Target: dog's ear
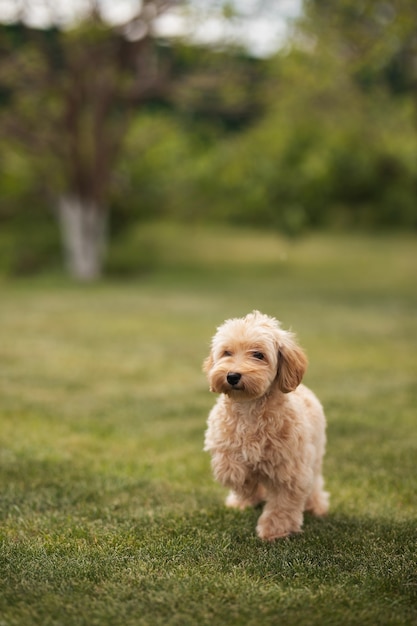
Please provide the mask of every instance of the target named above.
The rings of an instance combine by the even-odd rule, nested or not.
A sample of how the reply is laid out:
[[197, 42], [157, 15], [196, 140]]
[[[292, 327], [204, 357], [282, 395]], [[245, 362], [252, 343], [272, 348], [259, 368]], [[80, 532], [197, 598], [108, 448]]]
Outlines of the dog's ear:
[[211, 352], [210, 355], [204, 360], [203, 365], [203, 373], [204, 371], [207, 375], [211, 369], [214, 363], [214, 362], [212, 354]]
[[278, 363], [277, 380], [280, 390], [285, 393], [288, 393], [295, 390], [301, 382], [307, 368], [307, 358], [304, 352], [301, 348], [295, 341], [293, 336], [290, 332], [286, 332], [280, 336], [278, 351]]

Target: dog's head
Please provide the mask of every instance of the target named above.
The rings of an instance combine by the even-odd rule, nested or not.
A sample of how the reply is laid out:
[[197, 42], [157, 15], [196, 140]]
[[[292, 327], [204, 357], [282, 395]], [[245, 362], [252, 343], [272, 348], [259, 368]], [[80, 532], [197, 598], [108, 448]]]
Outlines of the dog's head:
[[275, 383], [284, 394], [293, 391], [300, 383], [307, 367], [307, 359], [302, 349], [298, 346], [292, 333], [282, 330], [278, 321], [257, 311], [245, 316], [247, 317], [228, 320], [219, 328], [212, 340], [211, 351], [203, 367], [208, 376], [211, 392], [224, 393], [235, 399], [252, 399], [262, 397]]

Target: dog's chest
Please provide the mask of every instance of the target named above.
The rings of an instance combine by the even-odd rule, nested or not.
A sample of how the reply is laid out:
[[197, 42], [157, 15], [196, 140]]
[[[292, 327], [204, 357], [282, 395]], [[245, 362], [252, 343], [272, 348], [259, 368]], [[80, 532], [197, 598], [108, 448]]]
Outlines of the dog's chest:
[[272, 456], [279, 456], [279, 450], [280, 446], [267, 419], [251, 421], [249, 420], [236, 420], [230, 433], [230, 445], [238, 459], [242, 461], [249, 466], [260, 469], [265, 461], [270, 461]]

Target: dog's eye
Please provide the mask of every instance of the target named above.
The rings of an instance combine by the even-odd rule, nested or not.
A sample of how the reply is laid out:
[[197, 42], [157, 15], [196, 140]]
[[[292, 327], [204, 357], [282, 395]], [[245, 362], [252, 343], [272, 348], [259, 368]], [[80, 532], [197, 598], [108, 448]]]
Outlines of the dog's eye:
[[264, 360], [265, 357], [263, 353], [258, 351], [256, 351], [252, 353], [252, 356], [256, 359], [260, 360]]
[[224, 351], [222, 356], [224, 357], [228, 357], [232, 356], [232, 353], [230, 351], [226, 350]]

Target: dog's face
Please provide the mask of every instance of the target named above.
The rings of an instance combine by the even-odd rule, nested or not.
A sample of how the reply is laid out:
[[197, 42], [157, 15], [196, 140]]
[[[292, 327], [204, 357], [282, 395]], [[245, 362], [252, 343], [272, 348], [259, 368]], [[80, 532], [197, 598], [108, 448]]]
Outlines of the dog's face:
[[208, 376], [211, 392], [224, 393], [235, 399], [253, 399], [262, 397], [275, 382], [284, 394], [293, 391], [301, 381], [307, 365], [307, 360], [302, 350], [295, 342], [292, 334], [281, 329], [277, 320], [255, 311], [243, 318], [227, 320], [218, 330], [212, 341], [211, 353], [204, 363], [204, 369]]

